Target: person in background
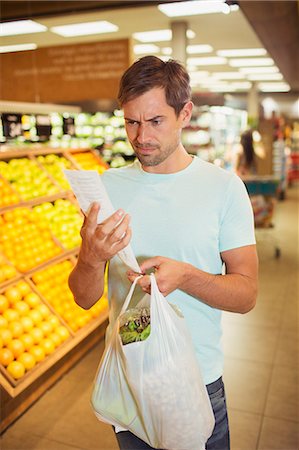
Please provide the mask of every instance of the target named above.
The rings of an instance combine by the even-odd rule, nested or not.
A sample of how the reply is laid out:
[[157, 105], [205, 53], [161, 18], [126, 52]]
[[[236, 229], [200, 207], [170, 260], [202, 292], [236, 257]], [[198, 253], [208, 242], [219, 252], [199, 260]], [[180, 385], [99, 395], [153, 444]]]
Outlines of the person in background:
[[[97, 216], [101, 205], [94, 203], [85, 219], [81, 232], [82, 242], [77, 263], [69, 279], [69, 285], [78, 304], [86, 309], [90, 308], [103, 294], [105, 268], [109, 260], [109, 284], [108, 291], [110, 312], [107, 337], [111, 331], [131, 283], [139, 274], [127, 270], [116, 254], [130, 243], [137, 258], [143, 275], [138, 283], [143, 291], [150, 292], [149, 271], [154, 271], [158, 287], [164, 296], [179, 307], [184, 315], [191, 333], [194, 346], [215, 416], [215, 428], [206, 445], [207, 450], [230, 449], [229, 430], [223, 376], [223, 355], [221, 343], [221, 320], [222, 310], [245, 314], [255, 306], [257, 293], [258, 263], [255, 241], [252, 209], [244, 184], [237, 175], [188, 154], [181, 142], [181, 130], [188, 125], [192, 112], [191, 92], [189, 75], [181, 64], [173, 60], [165, 62], [154, 56], [147, 56], [138, 60], [126, 70], [121, 79], [118, 100], [123, 110], [127, 137], [137, 157], [134, 163], [125, 167], [105, 171], [102, 178], [116, 212], [101, 224], [97, 224]], [[121, 450], [151, 449], [149, 445], [127, 430], [115, 429], [116, 435]]]
[[243, 132], [241, 136], [240, 142], [241, 146], [240, 152], [237, 154], [236, 167], [235, 169], [237, 174], [242, 178], [242, 177], [250, 175], [257, 175], [257, 157], [255, 153], [253, 135], [253, 131], [250, 129]]

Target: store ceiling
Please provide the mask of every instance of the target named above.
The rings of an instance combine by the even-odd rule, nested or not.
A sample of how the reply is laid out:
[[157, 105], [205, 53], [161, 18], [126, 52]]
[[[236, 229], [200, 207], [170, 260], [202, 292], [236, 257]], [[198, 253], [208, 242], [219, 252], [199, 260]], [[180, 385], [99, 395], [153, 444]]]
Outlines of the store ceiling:
[[[31, 18], [50, 28], [58, 25], [99, 20], [107, 20], [119, 26], [119, 32], [77, 37], [65, 38], [51, 32], [39, 33], [5, 37], [1, 38], [1, 45], [9, 45], [34, 42], [40, 47], [82, 42], [101, 41], [131, 37], [132, 33], [150, 30], [171, 28], [171, 21], [187, 21], [189, 29], [195, 32], [196, 37], [188, 42], [192, 44], [210, 44], [214, 49], [213, 53], [197, 56], [215, 56], [217, 50], [235, 48], [249, 48], [264, 47], [273, 59], [293, 91], [299, 91], [299, 67], [298, 62], [299, 34], [298, 1], [238, 1], [240, 9], [227, 15], [221, 13], [173, 18], [169, 18], [157, 9], [157, 5], [166, 1], [66, 1], [5, 1], [1, 1], [1, 21], [9, 21], [13, 20]], [[215, 72], [233, 71], [232, 67], [227, 65], [201, 67], [200, 70], [208, 70], [211, 74]], [[160, 47], [171, 47], [171, 42], [159, 42]]]

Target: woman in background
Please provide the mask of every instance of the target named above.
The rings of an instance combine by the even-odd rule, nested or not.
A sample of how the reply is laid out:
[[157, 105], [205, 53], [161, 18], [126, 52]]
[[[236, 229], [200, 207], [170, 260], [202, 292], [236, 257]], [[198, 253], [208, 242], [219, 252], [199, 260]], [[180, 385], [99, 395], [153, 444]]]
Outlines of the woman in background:
[[237, 154], [236, 169], [237, 173], [241, 178], [248, 175], [257, 175], [257, 157], [255, 153], [254, 147], [253, 132], [252, 130], [247, 130], [242, 133], [240, 142], [241, 146], [241, 152]]

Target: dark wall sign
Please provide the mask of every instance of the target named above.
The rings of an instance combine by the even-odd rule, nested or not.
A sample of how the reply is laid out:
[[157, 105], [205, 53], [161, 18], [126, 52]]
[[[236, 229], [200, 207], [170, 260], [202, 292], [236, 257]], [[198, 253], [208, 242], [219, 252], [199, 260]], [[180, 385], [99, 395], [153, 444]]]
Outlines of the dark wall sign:
[[71, 136], [75, 136], [75, 121], [73, 117], [69, 117], [67, 118], [63, 117], [63, 134], [66, 134]]
[[22, 131], [21, 114], [7, 113], [3, 113], [2, 116], [3, 132], [4, 136], [8, 139], [13, 139], [17, 137], [22, 135]]

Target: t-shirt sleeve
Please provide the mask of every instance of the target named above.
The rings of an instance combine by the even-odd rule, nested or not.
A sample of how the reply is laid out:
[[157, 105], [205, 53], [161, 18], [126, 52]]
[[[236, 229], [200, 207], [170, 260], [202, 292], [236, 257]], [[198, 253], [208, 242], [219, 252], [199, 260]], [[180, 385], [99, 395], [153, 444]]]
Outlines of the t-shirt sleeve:
[[233, 175], [230, 181], [226, 194], [223, 206], [220, 225], [219, 247], [220, 252], [231, 249], [249, 245], [255, 244], [254, 219], [251, 203], [245, 186], [242, 180], [237, 175]]

